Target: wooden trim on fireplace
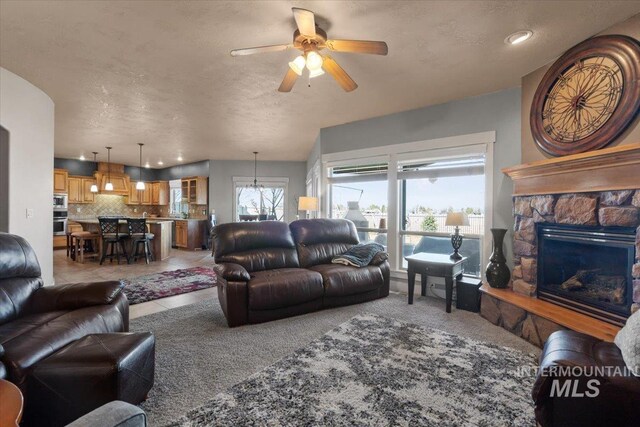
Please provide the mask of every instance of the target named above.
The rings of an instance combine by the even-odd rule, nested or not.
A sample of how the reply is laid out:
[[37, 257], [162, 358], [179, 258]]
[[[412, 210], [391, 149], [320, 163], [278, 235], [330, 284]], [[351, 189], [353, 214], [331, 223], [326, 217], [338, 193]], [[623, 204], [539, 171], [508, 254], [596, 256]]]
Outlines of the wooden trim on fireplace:
[[534, 298], [518, 294], [509, 289], [499, 289], [490, 287], [486, 282], [481, 286], [480, 291], [500, 300], [510, 304], [562, 326], [572, 330], [586, 334], [605, 341], [612, 342], [618, 332], [621, 328], [609, 323], [552, 303]]
[[640, 144], [629, 144], [609, 148], [533, 162], [501, 169], [503, 173], [511, 178], [514, 183], [514, 196], [588, 192], [635, 189], [640, 188]]

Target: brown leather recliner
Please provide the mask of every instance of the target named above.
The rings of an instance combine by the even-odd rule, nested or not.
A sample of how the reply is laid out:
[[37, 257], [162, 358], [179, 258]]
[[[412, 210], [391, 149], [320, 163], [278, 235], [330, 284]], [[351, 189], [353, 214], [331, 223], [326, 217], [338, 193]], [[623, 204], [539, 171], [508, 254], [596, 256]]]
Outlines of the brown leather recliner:
[[4, 377], [20, 387], [25, 395], [28, 374], [37, 362], [49, 356], [72, 342], [89, 334], [99, 333], [126, 332], [129, 326], [129, 308], [127, 299], [122, 291], [123, 285], [115, 281], [63, 285], [43, 287], [39, 263], [31, 246], [22, 237], [0, 232], [0, 378]]
[[621, 352], [614, 343], [602, 341], [593, 337], [573, 331], [565, 330], [555, 332], [548, 338], [540, 357], [540, 369], [532, 393], [535, 406], [535, 414], [538, 424], [543, 427], [576, 427], [605, 426], [628, 427], [640, 425], [640, 379], [627, 370]]
[[289, 225], [283, 222], [271, 221], [220, 224], [214, 230], [214, 254], [218, 276], [218, 292], [220, 304], [230, 327], [251, 323], [258, 323], [301, 314], [325, 308], [363, 302], [388, 296], [389, 290], [389, 265], [385, 254], [380, 254], [367, 266], [360, 268], [330, 263], [333, 257], [341, 254], [359, 242], [356, 227], [350, 220], [336, 219], [311, 219], [294, 221]]

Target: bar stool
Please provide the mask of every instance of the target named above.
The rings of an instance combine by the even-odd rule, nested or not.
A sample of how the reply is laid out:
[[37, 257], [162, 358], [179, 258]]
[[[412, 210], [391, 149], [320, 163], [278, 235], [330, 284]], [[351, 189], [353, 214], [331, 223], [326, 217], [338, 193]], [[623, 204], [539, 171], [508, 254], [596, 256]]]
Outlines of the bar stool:
[[81, 231], [84, 229], [79, 224], [73, 223], [68, 223], [67, 227], [66, 236], [66, 256], [70, 258], [75, 261], [76, 259], [75, 244], [74, 240], [72, 236], [73, 232]]
[[[129, 259], [124, 242], [128, 235], [119, 233], [119, 218], [110, 218], [98, 217], [102, 244], [102, 252], [100, 260], [100, 266], [107, 257], [112, 263], [114, 256], [118, 263], [120, 263], [120, 256], [123, 255], [129, 264]], [[107, 254], [110, 248], [110, 253], [108, 256]]]
[[[98, 241], [100, 237], [100, 234], [87, 231], [78, 231], [71, 234], [71, 239], [75, 244], [74, 248], [75, 260], [81, 262], [79, 263], [84, 263], [85, 255], [91, 257], [97, 257], [98, 255], [97, 249], [99, 245]], [[88, 244], [92, 252], [86, 253], [85, 250]]]
[[133, 252], [132, 257], [135, 263], [140, 255], [138, 251], [140, 245], [143, 245], [144, 253], [146, 264], [149, 264], [149, 260], [153, 261], [154, 259], [153, 254], [150, 248], [150, 241], [154, 238], [153, 234], [147, 232], [146, 218], [127, 218], [127, 221], [129, 236], [132, 241], [131, 251]]

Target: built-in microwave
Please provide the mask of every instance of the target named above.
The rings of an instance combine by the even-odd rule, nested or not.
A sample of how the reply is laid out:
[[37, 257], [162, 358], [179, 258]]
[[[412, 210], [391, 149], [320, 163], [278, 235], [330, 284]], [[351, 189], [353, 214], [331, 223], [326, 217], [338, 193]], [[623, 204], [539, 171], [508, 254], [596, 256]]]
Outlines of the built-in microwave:
[[53, 197], [53, 206], [54, 210], [65, 210], [65, 212], [68, 208], [68, 198], [67, 194], [54, 194]]

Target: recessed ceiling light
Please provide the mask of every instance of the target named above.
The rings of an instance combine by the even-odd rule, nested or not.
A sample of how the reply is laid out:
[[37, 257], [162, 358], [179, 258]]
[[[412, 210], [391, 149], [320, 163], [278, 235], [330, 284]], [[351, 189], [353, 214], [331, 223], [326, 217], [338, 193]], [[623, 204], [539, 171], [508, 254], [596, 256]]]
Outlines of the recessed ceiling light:
[[530, 30], [523, 30], [510, 34], [507, 38], [506, 36], [505, 42], [506, 44], [515, 45], [519, 44], [531, 38], [533, 34], [534, 33]]
[[145, 168], [150, 168], [150, 164], [148, 162], [145, 164]]
[[180, 155], [177, 159], [177, 161], [183, 162], [181, 161], [183, 161], [183, 157], [181, 156]]
[[163, 161], [158, 161], [157, 164], [159, 165], [163, 165]]
[[85, 156], [83, 155], [82, 154], [79, 158], [79, 160], [84, 161], [85, 160]]

